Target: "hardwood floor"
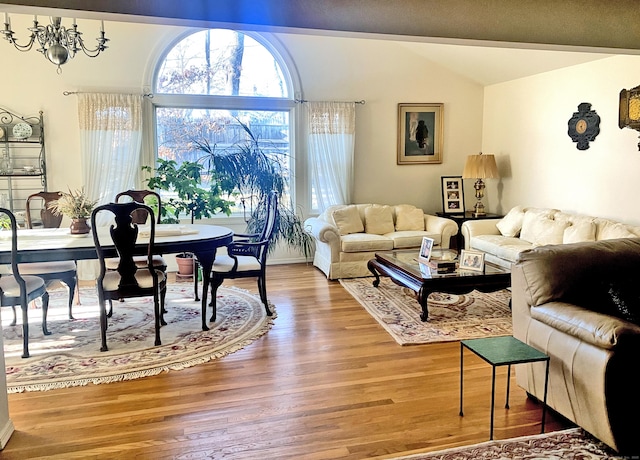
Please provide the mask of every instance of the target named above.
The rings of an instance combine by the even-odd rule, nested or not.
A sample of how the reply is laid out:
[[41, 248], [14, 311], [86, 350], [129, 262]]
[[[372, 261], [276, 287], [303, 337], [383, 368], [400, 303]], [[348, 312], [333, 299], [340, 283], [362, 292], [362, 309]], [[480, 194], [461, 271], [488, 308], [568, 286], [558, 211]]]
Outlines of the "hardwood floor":
[[[9, 395], [9, 410], [16, 430], [0, 457], [4, 459], [62, 458], [157, 459], [174, 458], [255, 459], [344, 459], [387, 458], [486, 441], [489, 435], [491, 367], [471, 354], [465, 354], [465, 417], [459, 417], [459, 343], [451, 343], [400, 347], [339, 284], [308, 264], [269, 266], [267, 290], [278, 314], [272, 331], [240, 351], [210, 363], [133, 381]], [[495, 435], [498, 439], [540, 433], [541, 407], [512, 381], [509, 411], [504, 408], [506, 368], [497, 368]], [[571, 426], [560, 417], [548, 412], [547, 432]], [[250, 280], [233, 283], [256, 293], [255, 282]]]

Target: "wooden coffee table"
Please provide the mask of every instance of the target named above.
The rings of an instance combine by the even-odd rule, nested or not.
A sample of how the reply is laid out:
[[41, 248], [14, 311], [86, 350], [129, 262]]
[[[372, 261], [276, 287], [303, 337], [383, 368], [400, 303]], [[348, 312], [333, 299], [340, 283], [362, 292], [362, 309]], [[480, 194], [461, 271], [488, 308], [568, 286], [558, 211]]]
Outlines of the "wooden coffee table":
[[[451, 273], [440, 273], [426, 265], [418, 262], [418, 249], [396, 250], [375, 253], [375, 259], [371, 259], [368, 263], [368, 268], [375, 277], [373, 286], [377, 287], [380, 282], [380, 276], [388, 276], [394, 283], [412, 290], [418, 294], [418, 300], [422, 309], [420, 317], [422, 321], [428, 321], [428, 311], [427, 300], [429, 295], [434, 292], [441, 292], [453, 294], [462, 294], [477, 290], [483, 292], [493, 292], [509, 287], [511, 282], [511, 271], [486, 261], [483, 272], [464, 270], [459, 269]], [[432, 257], [441, 258], [447, 252], [451, 255], [457, 255], [451, 250], [436, 250], [432, 251]]]

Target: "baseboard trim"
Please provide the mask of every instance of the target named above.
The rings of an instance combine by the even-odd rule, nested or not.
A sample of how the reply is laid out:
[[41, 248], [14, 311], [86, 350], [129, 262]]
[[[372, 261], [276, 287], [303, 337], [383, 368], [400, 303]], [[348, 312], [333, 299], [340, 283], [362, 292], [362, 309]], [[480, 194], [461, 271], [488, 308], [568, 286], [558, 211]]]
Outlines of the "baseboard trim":
[[8, 419], [0, 431], [0, 449], [4, 449], [15, 429], [15, 428], [11, 419]]

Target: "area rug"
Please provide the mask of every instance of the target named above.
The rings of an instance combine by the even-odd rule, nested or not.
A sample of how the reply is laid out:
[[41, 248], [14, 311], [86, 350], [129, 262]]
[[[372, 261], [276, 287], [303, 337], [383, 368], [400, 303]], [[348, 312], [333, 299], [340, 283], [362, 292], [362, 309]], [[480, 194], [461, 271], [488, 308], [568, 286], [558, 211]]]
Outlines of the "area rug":
[[100, 352], [99, 313], [95, 288], [83, 288], [80, 292], [81, 305], [73, 305], [74, 321], [69, 321], [67, 313], [67, 292], [63, 289], [52, 291], [48, 319], [48, 328], [52, 335], [43, 337], [41, 326], [41, 311], [37, 305], [29, 310], [30, 337], [29, 344], [31, 358], [22, 359], [22, 329], [19, 312], [17, 326], [10, 326], [12, 311], [5, 307], [2, 312], [6, 376], [9, 393], [45, 390], [134, 379], [185, 368], [210, 361], [241, 349], [267, 332], [272, 325], [275, 314], [271, 317], [266, 316], [265, 309], [259, 298], [246, 291], [234, 288], [222, 288], [218, 290], [216, 323], [208, 323], [211, 329], [205, 332], [201, 330], [201, 303], [194, 301], [192, 284], [170, 284], [167, 290], [165, 320], [169, 323], [161, 328], [162, 346], [154, 346], [153, 299], [149, 297], [114, 302], [114, 311], [107, 333], [108, 352]]
[[526, 460], [543, 459], [566, 460], [603, 460], [632, 458], [616, 456], [614, 451], [579, 428], [575, 428], [561, 431], [538, 435], [491, 441], [473, 445], [443, 450], [429, 453], [399, 457], [392, 460]]
[[384, 276], [377, 288], [372, 285], [373, 278], [340, 279], [341, 284], [378, 322], [400, 345], [407, 345], [454, 341], [482, 337], [512, 335], [511, 313], [509, 307], [510, 291], [503, 290], [492, 293], [482, 293], [475, 291], [466, 295], [456, 295], [440, 293], [432, 293], [428, 299], [429, 320], [423, 323], [420, 318], [421, 309], [413, 291], [400, 287]]

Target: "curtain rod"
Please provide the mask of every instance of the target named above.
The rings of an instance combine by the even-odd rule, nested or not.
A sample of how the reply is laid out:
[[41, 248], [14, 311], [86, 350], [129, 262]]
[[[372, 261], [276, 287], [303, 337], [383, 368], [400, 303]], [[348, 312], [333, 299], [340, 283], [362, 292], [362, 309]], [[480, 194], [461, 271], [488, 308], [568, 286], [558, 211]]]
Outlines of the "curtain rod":
[[[63, 91], [63, 95], [66, 96], [78, 94], [85, 94], [88, 92], [70, 91]], [[144, 97], [153, 98], [153, 93], [143, 93], [142, 96]]]
[[[294, 102], [297, 103], [303, 103], [310, 102], [310, 101], [303, 99], [295, 99]], [[352, 101], [356, 104], [360, 104], [364, 105], [366, 102], [365, 100], [361, 100], [359, 101]], [[346, 102], [344, 101], [328, 101], [331, 102]], [[325, 102], [327, 101], [323, 101], [321, 102]]]

